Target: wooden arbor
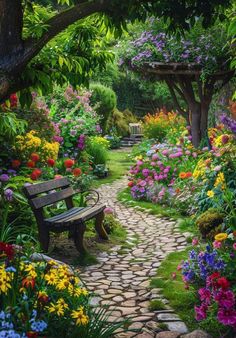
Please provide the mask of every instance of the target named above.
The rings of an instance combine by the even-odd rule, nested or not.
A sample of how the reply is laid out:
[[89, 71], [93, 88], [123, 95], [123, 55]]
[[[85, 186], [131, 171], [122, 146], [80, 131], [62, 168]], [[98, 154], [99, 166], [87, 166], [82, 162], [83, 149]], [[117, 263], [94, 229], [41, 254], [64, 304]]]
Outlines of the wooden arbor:
[[[202, 139], [207, 136], [208, 116], [209, 109], [213, 94], [227, 83], [234, 75], [234, 71], [230, 70], [224, 70], [216, 72], [208, 76], [206, 80], [202, 81], [202, 76], [203, 74], [201, 65], [194, 63], [167, 63], [154, 62], [150, 63], [144, 63], [141, 69], [141, 72], [155, 80], [162, 80], [166, 82], [168, 86], [174, 102], [179, 113], [184, 116], [191, 125], [192, 141], [194, 146], [198, 147]], [[182, 108], [177, 97], [181, 97], [186, 102], [187, 106], [186, 111]]]

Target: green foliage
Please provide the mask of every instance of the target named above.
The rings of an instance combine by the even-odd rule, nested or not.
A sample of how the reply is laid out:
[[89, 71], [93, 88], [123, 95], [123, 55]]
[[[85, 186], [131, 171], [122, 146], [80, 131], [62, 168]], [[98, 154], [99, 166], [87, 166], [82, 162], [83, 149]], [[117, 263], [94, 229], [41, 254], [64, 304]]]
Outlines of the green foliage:
[[204, 238], [206, 238], [213, 239], [216, 234], [220, 232], [221, 228], [220, 225], [223, 223], [225, 215], [221, 212], [220, 212], [216, 209], [210, 208], [199, 216], [196, 221], [197, 227], [198, 225], [199, 230], [203, 237]]
[[107, 149], [100, 144], [93, 141], [89, 141], [88, 144], [87, 151], [91, 157], [93, 162], [93, 165], [104, 164], [106, 163], [108, 157], [108, 153]]
[[167, 134], [167, 130], [163, 128], [164, 127], [160, 124], [156, 123], [151, 123], [147, 124], [144, 124], [143, 128], [144, 134], [144, 136], [148, 139], [153, 139], [157, 141], [158, 142], [163, 142]]
[[97, 105], [97, 110], [96, 108], [97, 113], [101, 116], [101, 125], [104, 130], [106, 127], [107, 121], [110, 115], [115, 108], [116, 106], [117, 101], [115, 92], [112, 89], [102, 85], [103, 84], [95, 83], [90, 85], [90, 88], [92, 92], [91, 101], [92, 105]]
[[129, 123], [137, 122], [137, 118], [135, 116], [131, 111], [127, 109], [122, 112], [117, 109], [114, 109], [110, 115], [107, 122], [107, 126], [106, 129], [109, 135], [110, 135], [114, 127], [118, 135], [123, 136], [127, 136], [129, 133]]

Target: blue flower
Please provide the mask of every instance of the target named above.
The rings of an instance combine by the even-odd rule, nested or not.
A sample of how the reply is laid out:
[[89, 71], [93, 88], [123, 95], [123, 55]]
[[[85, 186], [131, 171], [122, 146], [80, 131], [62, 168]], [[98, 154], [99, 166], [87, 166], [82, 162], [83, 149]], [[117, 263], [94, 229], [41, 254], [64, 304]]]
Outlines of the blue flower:
[[34, 331], [38, 332], [42, 332], [47, 328], [47, 324], [46, 322], [42, 320], [36, 321], [32, 320], [34, 321], [30, 320], [32, 321], [31, 325], [31, 329]]
[[5, 271], [10, 272], [16, 272], [16, 269], [12, 266], [8, 267], [5, 269]]

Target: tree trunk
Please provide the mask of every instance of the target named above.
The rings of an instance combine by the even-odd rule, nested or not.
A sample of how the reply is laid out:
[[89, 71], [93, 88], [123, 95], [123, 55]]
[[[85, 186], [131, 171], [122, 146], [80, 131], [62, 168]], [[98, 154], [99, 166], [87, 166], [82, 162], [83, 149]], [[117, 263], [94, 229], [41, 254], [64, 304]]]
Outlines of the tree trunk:
[[201, 140], [201, 107], [199, 103], [197, 102], [193, 103], [191, 103], [190, 108], [192, 115], [191, 113], [192, 118], [191, 123], [191, 128], [192, 142], [195, 148], [199, 147]]

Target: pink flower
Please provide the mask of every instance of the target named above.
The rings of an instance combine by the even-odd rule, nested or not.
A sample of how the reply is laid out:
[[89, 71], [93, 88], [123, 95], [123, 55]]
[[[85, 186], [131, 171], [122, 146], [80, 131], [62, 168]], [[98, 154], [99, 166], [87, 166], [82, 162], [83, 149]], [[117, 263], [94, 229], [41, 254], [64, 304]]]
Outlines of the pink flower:
[[157, 154], [153, 154], [152, 159], [154, 161], [158, 160], [159, 159], [159, 155]]
[[152, 167], [156, 166], [156, 162], [152, 161], [150, 164], [152, 165], [150, 166], [154, 166]]
[[139, 160], [138, 160], [136, 164], [138, 165], [138, 166], [143, 164], [143, 161]]
[[217, 165], [219, 166], [216, 166], [213, 170], [217, 172], [221, 170], [222, 166], [221, 165]]
[[200, 295], [200, 300], [205, 302], [205, 304], [209, 305], [211, 302], [211, 293], [208, 289], [204, 288], [200, 288], [198, 291], [199, 297]]
[[218, 303], [220, 307], [224, 307], [225, 309], [229, 309], [233, 308], [235, 304], [235, 299], [234, 294], [231, 290], [223, 291], [225, 290], [220, 290], [215, 296], [214, 298]]
[[192, 155], [195, 159], [197, 157], [197, 153], [195, 152], [193, 152]]
[[186, 155], [190, 155], [192, 153], [188, 150], [186, 150], [185, 153]]
[[104, 210], [104, 213], [107, 214], [114, 214], [114, 210], [110, 207], [106, 207]]
[[164, 156], [168, 155], [169, 151], [170, 150], [166, 149], [162, 151], [162, 153]]
[[179, 272], [182, 268], [183, 267], [179, 264], [177, 267], [177, 269]]
[[195, 246], [199, 244], [199, 242], [197, 238], [194, 238], [192, 241], [192, 245]]
[[222, 243], [219, 241], [215, 241], [213, 242], [213, 246], [216, 250], [217, 249], [221, 248]]
[[172, 279], [176, 279], [176, 272], [173, 272], [172, 275]]
[[233, 244], [233, 249], [236, 250], [236, 243]]
[[203, 303], [199, 306], [196, 306], [194, 307], [195, 311], [195, 318], [198, 322], [199, 321], [206, 319], [207, 315], [206, 313], [207, 309], [207, 305]]
[[218, 312], [217, 317], [218, 321], [224, 325], [236, 326], [236, 311], [233, 309], [228, 310], [223, 308], [220, 308]]

